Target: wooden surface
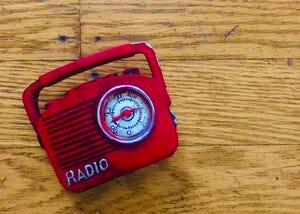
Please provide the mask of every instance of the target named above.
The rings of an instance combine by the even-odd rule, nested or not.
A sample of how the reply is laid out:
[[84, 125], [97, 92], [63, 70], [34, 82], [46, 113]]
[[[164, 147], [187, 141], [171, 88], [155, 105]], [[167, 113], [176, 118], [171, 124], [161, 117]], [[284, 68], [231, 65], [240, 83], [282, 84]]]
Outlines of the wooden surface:
[[[300, 13], [300, 1], [275, 0], [263, 1], [171, 1], [65, 0], [34, 1], [22, 0], [0, 0], [0, 194], [0, 213], [91, 213], [95, 214], [114, 213], [299, 213], [300, 207]], [[80, 194], [67, 192], [61, 188], [45, 154], [39, 147], [33, 131], [24, 112], [21, 99], [24, 88], [41, 74], [64, 63], [105, 48], [124, 43], [139, 41], [149, 41], [157, 52], [178, 121], [179, 148], [173, 157]], [[90, 79], [90, 70], [43, 91], [40, 101], [42, 107], [47, 101], [63, 94], [65, 90]], [[120, 70], [122, 66], [137, 65], [144, 68], [145, 64], [138, 58], [95, 68], [102, 74]]]

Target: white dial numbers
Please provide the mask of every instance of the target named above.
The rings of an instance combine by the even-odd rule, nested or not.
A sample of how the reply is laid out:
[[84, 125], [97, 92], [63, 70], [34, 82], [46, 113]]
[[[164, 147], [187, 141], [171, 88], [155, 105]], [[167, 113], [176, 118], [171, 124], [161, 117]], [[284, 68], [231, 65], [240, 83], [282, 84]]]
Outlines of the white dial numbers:
[[101, 128], [105, 135], [114, 140], [123, 143], [133, 143], [141, 140], [149, 134], [153, 125], [154, 121], [154, 108], [152, 103], [150, 99], [147, 94], [137, 87], [131, 86], [125, 85], [127, 86], [121, 86], [115, 87], [110, 90], [104, 94], [99, 103], [97, 115], [98, 117], [98, 122]]

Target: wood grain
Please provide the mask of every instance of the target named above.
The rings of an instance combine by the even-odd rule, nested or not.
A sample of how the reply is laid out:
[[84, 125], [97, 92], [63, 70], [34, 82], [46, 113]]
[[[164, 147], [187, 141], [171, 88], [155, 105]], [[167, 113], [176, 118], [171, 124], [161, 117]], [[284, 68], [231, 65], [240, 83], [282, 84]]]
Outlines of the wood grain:
[[[171, 0], [161, 1], [154, 0], [144, 1], [129, 0], [125, 1], [115, 0], [104, 1], [92, 0], [82, 0], [81, 5], [82, 43], [82, 53], [86, 55], [104, 47], [108, 47], [127, 42], [148, 41], [152, 44], [162, 59], [251, 59], [274, 58], [298, 58], [300, 54], [300, 39], [299, 35], [300, 29], [300, 1], [280, 0], [258, 1], [237, 1], [233, 0], [225, 1], [221, 0], [213, 1], [196, 1], [192, 0], [184, 1], [175, 1]], [[232, 33], [229, 32], [238, 25]]]
[[[36, 0], [0, 0], [0, 7], [0, 199], [0, 213], [10, 214], [21, 213], [75, 213], [108, 214], [115, 213], [269, 213], [299, 213], [300, 207], [300, 69], [299, 65], [300, 49], [300, 1], [280, 0], [256, 1], [228, 0], [179, 1], [89, 0]], [[21, 99], [23, 90], [41, 74], [67, 62], [102, 49], [124, 43], [148, 40], [157, 52], [169, 92], [173, 102], [172, 108], [177, 115], [179, 139], [179, 148], [173, 157], [80, 194], [65, 191], [60, 187], [44, 151], [40, 149], [34, 133], [23, 108]], [[40, 98], [41, 110], [47, 101], [60, 97], [69, 89], [91, 79], [90, 72], [98, 71], [101, 76], [114, 72], [121, 72], [124, 67], [137, 66], [150, 75], [140, 55], [132, 60], [124, 60], [87, 71], [44, 90]]]
[[78, 0], [54, 0], [46, 1], [0, 0], [0, 56], [1, 60], [53, 60], [74, 59], [78, 57], [80, 51], [79, 34], [79, 15]]
[[0, 178], [4, 182], [0, 182], [0, 212], [8, 214], [19, 213], [45, 213], [45, 209], [49, 213], [99, 213], [103, 214], [110, 213], [236, 213], [298, 213], [300, 206], [299, 202], [300, 196], [300, 146], [231, 146], [225, 147], [221, 146], [181, 146], [173, 157], [105, 184], [83, 193], [75, 194], [63, 190], [59, 185], [43, 151], [37, 148], [11, 149], [0, 149]]
[[[169, 91], [173, 102], [172, 108], [177, 115], [180, 144], [185, 145], [246, 145], [299, 144], [300, 126], [299, 118], [300, 114], [300, 82], [299, 64], [297, 60], [293, 61], [293, 65], [289, 66], [286, 60], [210, 60], [208, 61], [162, 61], [161, 64]], [[0, 114], [2, 119], [0, 123], [0, 144], [4, 145], [37, 146], [35, 136], [25, 114], [22, 104], [21, 95], [25, 87], [42, 73], [48, 70], [66, 62], [16, 62], [18, 61], [0, 62], [0, 66], [3, 70], [0, 85], [0, 97], [2, 101], [0, 105]], [[41, 96], [41, 108], [49, 100], [62, 96], [65, 91], [77, 85], [90, 79], [90, 72], [88, 71], [45, 90]], [[118, 63], [114, 63], [98, 68], [92, 69], [103, 75], [117, 71], [121, 72], [126, 66], [139, 66], [145, 70], [146, 64], [138, 61], [125, 60]]]

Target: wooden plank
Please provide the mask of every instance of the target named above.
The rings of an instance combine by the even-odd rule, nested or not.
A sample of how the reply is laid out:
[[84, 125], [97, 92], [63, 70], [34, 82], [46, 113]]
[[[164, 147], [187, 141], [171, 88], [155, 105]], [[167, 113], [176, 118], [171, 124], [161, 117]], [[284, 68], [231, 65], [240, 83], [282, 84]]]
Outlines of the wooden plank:
[[181, 146], [172, 158], [163, 161], [80, 194], [67, 192], [61, 188], [43, 151], [36, 148], [0, 149], [0, 165], [1, 169], [0, 176], [0, 211], [7, 214], [22, 213], [48, 213], [170, 213], [266, 213], [274, 214], [283, 213], [298, 213], [300, 208], [299, 200], [300, 196], [300, 179], [299, 175], [300, 169], [300, 146], [231, 146], [227, 147], [199, 146]]
[[175, 1], [171, 0], [163, 1], [152, 0], [142, 1], [128, 0], [124, 1], [116, 0], [103, 1], [91, 0], [81, 0], [82, 53], [86, 55], [103, 48], [129, 42], [148, 41], [153, 45], [162, 59], [251, 59], [274, 58], [300, 58], [300, 12], [300, 2], [287, 0], [251, 1], [234, 0], [228, 1], [196, 1], [192, 0], [184, 1]]
[[[181, 145], [229, 145], [300, 144], [300, 124], [299, 120], [300, 114], [300, 73], [298, 60], [290, 61], [280, 60], [204, 60], [202, 61], [162, 61], [161, 63], [167, 86], [173, 102], [172, 108], [177, 115], [179, 136]], [[1, 70], [0, 95], [1, 100], [0, 109], [1, 120], [0, 125], [0, 144], [16, 146], [38, 146], [35, 136], [25, 114], [21, 99], [23, 90], [40, 75], [46, 71], [66, 62], [30, 62], [10, 61], [0, 63]], [[41, 93], [41, 108], [49, 100], [62, 96], [64, 92], [80, 83], [90, 80], [90, 72], [85, 72], [47, 89]], [[125, 60], [120, 62], [93, 69], [103, 75], [124, 69], [129, 66], [137, 66], [146, 71], [146, 62]]]
[[242, 145], [267, 144], [300, 144], [300, 138], [299, 107], [300, 103], [299, 66], [296, 62], [293, 66], [289, 66], [286, 60], [210, 60], [206, 61], [201, 61], [161, 62], [166, 78], [169, 91], [173, 101], [173, 109], [178, 117], [180, 142], [186, 145], [195, 145], [199, 144], [212, 145], [228, 145], [237, 144]]
[[80, 49], [79, 39], [80, 35], [79, 25], [78, 0], [52, 0], [46, 1], [10, 0], [1, 0], [0, 5], [0, 12], [1, 16], [0, 21], [0, 25], [1, 29], [0, 34], [0, 56], [1, 60], [63, 60], [74, 59], [78, 57]]

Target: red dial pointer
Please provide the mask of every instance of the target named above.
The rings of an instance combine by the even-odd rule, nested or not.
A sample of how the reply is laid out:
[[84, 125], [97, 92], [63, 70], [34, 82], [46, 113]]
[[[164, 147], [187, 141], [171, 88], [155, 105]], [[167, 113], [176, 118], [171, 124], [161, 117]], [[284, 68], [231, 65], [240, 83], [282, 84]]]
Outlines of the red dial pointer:
[[126, 117], [128, 117], [131, 113], [136, 111], [136, 108], [132, 108], [134, 109], [126, 109], [121, 112], [121, 114], [112, 118], [112, 122], [118, 121], [120, 119]]

